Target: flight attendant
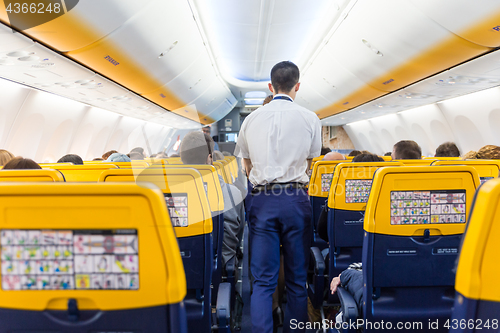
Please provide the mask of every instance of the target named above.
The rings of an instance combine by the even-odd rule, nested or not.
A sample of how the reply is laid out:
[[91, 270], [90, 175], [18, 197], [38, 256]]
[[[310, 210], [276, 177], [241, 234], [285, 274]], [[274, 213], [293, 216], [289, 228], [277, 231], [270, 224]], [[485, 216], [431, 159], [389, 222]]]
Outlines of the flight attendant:
[[271, 81], [269, 88], [274, 96], [271, 102], [255, 111], [246, 118], [241, 127], [237, 145], [238, 156], [242, 157], [248, 177], [254, 188], [252, 192], [252, 204], [249, 210], [249, 219], [251, 234], [251, 270], [254, 277], [251, 310], [252, 329], [254, 333], [273, 333], [272, 306], [272, 295], [276, 288], [280, 263], [280, 243], [284, 254], [285, 281], [287, 292], [287, 302], [283, 332], [290, 332], [295, 325], [289, 325], [292, 319], [297, 322], [307, 322], [307, 301], [306, 278], [312, 228], [311, 223], [311, 206], [305, 187], [308, 182], [307, 171], [313, 158], [320, 155], [321, 147], [321, 125], [317, 115], [293, 102], [300, 86], [298, 66], [285, 60], [275, 65], [271, 71]]

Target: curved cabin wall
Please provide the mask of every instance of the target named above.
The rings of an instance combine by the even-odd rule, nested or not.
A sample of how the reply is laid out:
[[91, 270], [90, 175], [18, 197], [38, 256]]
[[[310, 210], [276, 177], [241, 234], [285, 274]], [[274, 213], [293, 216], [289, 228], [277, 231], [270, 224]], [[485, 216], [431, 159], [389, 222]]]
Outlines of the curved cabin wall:
[[70, 153], [78, 154], [85, 160], [92, 160], [112, 148], [126, 154], [134, 147], [144, 147], [149, 155], [149, 146], [152, 154], [162, 150], [168, 143], [168, 138], [178, 134], [175, 129], [158, 124], [120, 115], [116, 113], [93, 107], [59, 96], [25, 87], [15, 83], [0, 79], [0, 148], [7, 149], [17, 156], [31, 158], [38, 162], [55, 162], [64, 155]]
[[378, 154], [391, 151], [395, 142], [402, 140], [414, 140], [421, 146], [423, 155], [428, 156], [434, 156], [435, 150], [439, 145], [447, 141], [455, 142], [463, 155], [470, 150], [477, 150], [487, 144], [500, 145], [500, 109], [498, 101], [500, 101], [500, 86], [467, 95], [397, 113], [352, 123], [343, 126], [357, 149], [365, 149]]

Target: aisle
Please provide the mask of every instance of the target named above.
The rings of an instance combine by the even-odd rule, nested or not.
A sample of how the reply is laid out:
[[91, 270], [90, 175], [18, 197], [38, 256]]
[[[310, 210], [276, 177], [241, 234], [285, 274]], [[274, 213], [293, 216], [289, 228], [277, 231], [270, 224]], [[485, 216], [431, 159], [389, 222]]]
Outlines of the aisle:
[[[241, 329], [240, 333], [252, 333], [251, 327], [250, 308], [250, 287], [249, 264], [248, 227], [246, 224], [245, 226], [243, 238], [243, 264], [241, 268], [241, 279], [238, 283], [236, 287], [238, 291], [242, 297], [244, 305], [243, 308], [243, 315]], [[307, 330], [306, 333], [314, 333], [314, 330]], [[278, 328], [278, 333], [282, 333], [282, 328]]]

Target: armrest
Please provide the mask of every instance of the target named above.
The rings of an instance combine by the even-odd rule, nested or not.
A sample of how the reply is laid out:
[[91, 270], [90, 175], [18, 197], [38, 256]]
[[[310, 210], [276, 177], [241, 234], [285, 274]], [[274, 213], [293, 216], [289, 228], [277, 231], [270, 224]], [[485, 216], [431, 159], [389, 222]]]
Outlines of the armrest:
[[311, 256], [313, 261], [315, 273], [317, 275], [323, 275], [325, 270], [325, 262], [321, 252], [319, 248], [317, 247], [312, 247], [310, 250]]
[[227, 261], [224, 268], [225, 268], [226, 273], [227, 277], [234, 277], [236, 266], [236, 256], [233, 256], [232, 258]]
[[350, 328], [350, 323], [356, 323], [359, 315], [358, 311], [358, 307], [352, 295], [348, 291], [341, 287], [337, 287], [337, 293], [341, 303], [341, 310], [343, 313], [343, 322], [349, 323], [349, 329], [343, 330], [343, 333], [348, 333], [352, 332], [354, 333], [357, 331]]
[[[311, 247], [310, 252], [311, 259], [310, 261], [307, 281], [308, 285], [307, 289], [309, 298], [313, 307], [316, 309], [320, 308], [323, 302], [325, 285], [325, 278], [324, 274], [325, 268], [325, 262], [320, 250], [316, 247]], [[313, 272], [311, 268], [311, 266], [315, 267]]]
[[230, 332], [230, 327], [231, 305], [231, 287], [230, 283], [220, 283], [217, 297], [216, 310], [217, 322], [218, 332]]

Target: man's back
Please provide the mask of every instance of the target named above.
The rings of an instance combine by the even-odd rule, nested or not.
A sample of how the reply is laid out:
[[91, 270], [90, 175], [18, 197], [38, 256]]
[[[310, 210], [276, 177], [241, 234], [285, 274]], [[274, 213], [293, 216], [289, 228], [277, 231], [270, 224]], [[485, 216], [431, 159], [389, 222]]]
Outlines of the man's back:
[[249, 148], [248, 152], [242, 151], [243, 157], [251, 159], [253, 167], [249, 179], [254, 184], [297, 182], [307, 183], [308, 179], [305, 173], [307, 166], [306, 159], [316, 157], [322, 146], [315, 147], [317, 142], [321, 142], [318, 138], [321, 134], [321, 128], [319, 120], [314, 113], [294, 103], [289, 99], [276, 99], [255, 111], [245, 119], [240, 132], [240, 138], [246, 141], [246, 145], [237, 145]]

